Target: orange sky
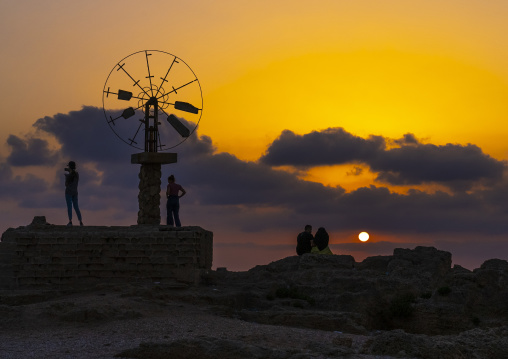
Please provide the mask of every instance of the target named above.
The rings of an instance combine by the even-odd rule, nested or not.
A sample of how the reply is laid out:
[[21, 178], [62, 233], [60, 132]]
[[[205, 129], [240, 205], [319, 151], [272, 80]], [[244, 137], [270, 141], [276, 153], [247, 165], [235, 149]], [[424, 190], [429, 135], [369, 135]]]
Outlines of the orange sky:
[[[508, 159], [508, 49], [506, 45], [508, 5], [506, 1], [449, 0], [445, 1], [370, 0], [326, 1], [246, 1], [242, 0], [210, 1], [128, 1], [0, 0], [0, 79], [0, 102], [2, 110], [0, 158], [9, 155], [5, 140], [9, 134], [22, 135], [32, 130], [31, 126], [38, 118], [80, 109], [83, 105], [102, 107], [102, 88], [110, 71], [120, 59], [138, 50], [155, 49], [169, 52], [185, 60], [199, 77], [205, 105], [198, 133], [211, 136], [219, 151], [227, 151], [244, 160], [257, 160], [284, 128], [300, 134], [332, 127], [342, 127], [350, 133], [363, 137], [378, 135], [396, 139], [411, 131], [420, 139], [437, 144], [476, 144], [486, 153], [500, 160]], [[300, 176], [329, 185], [340, 185], [350, 190], [372, 183], [374, 175], [365, 170], [362, 176], [348, 176], [353, 166], [317, 167]], [[97, 131], [110, 131], [106, 126]]]
[[219, 147], [246, 159], [256, 159], [281, 130], [289, 128], [298, 133], [334, 126], [341, 126], [358, 135], [380, 134], [394, 138], [411, 131], [419, 138], [429, 138], [435, 143], [476, 143], [497, 158], [506, 158], [507, 150], [502, 140], [506, 134], [505, 117], [508, 94], [508, 55], [504, 42], [508, 4], [501, 1], [400, 1], [222, 1], [218, 2], [198, 1], [147, 1], [145, 7], [134, 1], [83, 2], [71, 1], [4, 1], [1, 5], [2, 48], [0, 74], [2, 78], [1, 97], [4, 116], [2, 133], [23, 131], [41, 116], [78, 109], [83, 105], [101, 106], [101, 89], [109, 71], [119, 59], [141, 49], [158, 49], [170, 52], [184, 59], [196, 72], [203, 86], [205, 105], [201, 134], [211, 134]]

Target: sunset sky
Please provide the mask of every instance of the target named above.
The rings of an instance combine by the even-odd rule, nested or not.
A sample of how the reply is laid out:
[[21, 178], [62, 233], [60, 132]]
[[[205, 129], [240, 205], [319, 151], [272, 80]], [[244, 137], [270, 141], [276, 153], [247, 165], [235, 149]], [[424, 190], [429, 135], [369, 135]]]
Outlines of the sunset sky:
[[[108, 126], [102, 109], [102, 91], [109, 73], [122, 58], [141, 50], [161, 50], [182, 58], [198, 76], [203, 96], [203, 113], [196, 134], [175, 149], [180, 162], [163, 166], [163, 182], [172, 173], [188, 193], [181, 201], [182, 225], [197, 225], [214, 232], [214, 265], [240, 271], [294, 254], [296, 237], [306, 224], [325, 227], [330, 232], [333, 253], [353, 255], [358, 262], [367, 256], [391, 254], [396, 247], [434, 246], [453, 253], [453, 263], [474, 269], [490, 258], [507, 259], [508, 247], [508, 140], [508, 3], [504, 1], [441, 0], [409, 1], [405, 0], [223, 1], [116, 1], [0, 0], [0, 102], [2, 110], [0, 137], [0, 231], [30, 223], [34, 215], [45, 215], [50, 223], [67, 224], [62, 168], [71, 160], [76, 160], [80, 174], [80, 205], [86, 225], [131, 225], [136, 223], [139, 165], [130, 164], [130, 154], [140, 152], [119, 140]], [[371, 239], [364, 244], [356, 238], [361, 231], [368, 231]]]

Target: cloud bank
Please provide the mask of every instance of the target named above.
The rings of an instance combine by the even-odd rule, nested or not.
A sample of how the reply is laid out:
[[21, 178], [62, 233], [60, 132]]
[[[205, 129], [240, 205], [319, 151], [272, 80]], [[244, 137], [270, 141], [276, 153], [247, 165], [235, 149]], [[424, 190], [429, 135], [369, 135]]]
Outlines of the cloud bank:
[[[219, 232], [225, 228], [236, 233], [259, 233], [259, 245], [276, 245], [281, 243], [266, 243], [272, 232], [297, 233], [304, 224], [311, 223], [341, 233], [366, 229], [396, 236], [449, 234], [455, 236], [476, 234], [485, 237], [508, 234], [508, 183], [502, 176], [507, 164], [491, 157], [473, 144], [450, 144], [444, 145], [424, 144], [412, 134], [407, 134], [401, 139], [387, 139], [380, 136], [358, 137], [341, 128], [331, 128], [300, 135], [285, 129], [257, 162], [244, 161], [231, 154], [218, 152], [211, 138], [195, 134], [178, 148], [178, 164], [163, 167], [163, 189], [167, 175], [174, 173], [188, 193], [182, 204], [184, 225], [199, 225]], [[63, 200], [63, 166], [70, 160], [76, 160], [80, 174], [80, 203], [84, 215], [98, 212], [110, 214], [93, 224], [108, 225], [108, 220], [114, 219], [126, 224], [136, 218], [137, 206], [138, 166], [130, 164], [130, 154], [136, 151], [118, 140], [107, 126], [102, 110], [94, 107], [84, 107], [78, 111], [41, 118], [34, 123], [35, 131], [23, 137], [9, 136], [7, 143], [12, 151], [0, 164], [0, 200], [17, 204], [12, 210], [21, 212], [27, 208], [39, 208], [43, 214], [49, 208], [60, 208], [65, 223], [65, 204]], [[339, 186], [332, 187], [298, 178], [295, 174], [281, 170], [279, 166], [302, 168], [346, 163], [367, 165], [376, 175], [377, 183], [348, 192]], [[423, 183], [437, 183], [447, 186], [452, 191], [429, 193], [415, 188], [403, 195], [389, 190], [392, 185], [417, 185]], [[30, 171], [22, 175], [15, 173], [26, 167]], [[166, 210], [161, 205], [163, 219]], [[53, 173], [49, 177], [41, 173]]]
[[486, 181], [491, 184], [500, 182], [506, 166], [505, 161], [499, 161], [482, 152], [481, 148], [471, 144], [463, 145], [455, 144], [437, 145], [420, 143], [413, 134], [406, 134], [403, 138], [391, 141], [399, 147], [387, 148], [386, 140], [379, 136], [370, 136], [367, 140], [349, 133], [341, 128], [329, 128], [323, 131], [314, 131], [308, 134], [297, 135], [286, 129], [268, 148], [265, 154], [260, 158], [261, 162], [271, 166], [290, 166], [306, 168], [323, 165], [336, 165], [348, 163], [355, 164], [361, 163], [367, 165], [377, 176], [375, 181], [389, 185], [417, 185], [427, 183], [436, 183], [444, 185], [454, 190], [468, 190], [477, 183]]

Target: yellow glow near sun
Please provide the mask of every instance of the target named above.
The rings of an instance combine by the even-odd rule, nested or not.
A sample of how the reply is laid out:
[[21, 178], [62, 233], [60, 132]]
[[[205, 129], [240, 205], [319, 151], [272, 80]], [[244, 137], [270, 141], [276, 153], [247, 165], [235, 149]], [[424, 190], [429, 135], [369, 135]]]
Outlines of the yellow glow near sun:
[[[280, 133], [284, 129], [289, 129], [298, 134], [303, 134], [332, 127], [342, 127], [352, 134], [366, 138], [370, 135], [380, 135], [392, 138], [400, 138], [404, 133], [411, 132], [422, 138], [429, 138], [436, 144], [473, 142], [488, 151], [495, 148], [487, 138], [492, 135], [491, 128], [500, 128], [501, 132], [505, 131], [502, 119], [508, 94], [508, 86], [499, 75], [452, 58], [386, 50], [343, 53], [327, 53], [303, 55], [269, 63], [249, 71], [207, 94], [207, 118], [214, 120], [200, 123], [202, 133], [213, 137], [220, 151], [230, 151], [242, 159], [255, 160]], [[479, 121], [485, 124], [479, 127]]]
[[343, 164], [345, 165], [325, 166], [320, 166], [311, 168], [301, 176], [301, 178], [309, 181], [318, 182], [331, 187], [339, 186], [343, 188], [348, 192], [355, 190], [361, 187], [367, 187], [375, 181], [376, 174], [369, 171], [369, 167], [362, 164]]
[[361, 232], [358, 237], [360, 241], [364, 242], [368, 241], [370, 236], [369, 235], [367, 232]]

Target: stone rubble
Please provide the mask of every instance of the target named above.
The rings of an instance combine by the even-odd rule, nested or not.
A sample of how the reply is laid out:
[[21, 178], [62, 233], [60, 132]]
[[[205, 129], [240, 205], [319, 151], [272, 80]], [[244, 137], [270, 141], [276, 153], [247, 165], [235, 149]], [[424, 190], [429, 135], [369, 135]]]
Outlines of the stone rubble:
[[[122, 283], [97, 283], [92, 287], [58, 285], [49, 287], [0, 290], [0, 352], [2, 358], [62, 358], [85, 359], [138, 358], [149, 359], [164, 358], [236, 359], [277, 358], [292, 359], [315, 358], [383, 359], [400, 358], [487, 359], [508, 357], [508, 261], [492, 258], [473, 271], [452, 264], [452, 254], [430, 247], [417, 247], [413, 249], [395, 249], [393, 255], [370, 257], [359, 263], [350, 255], [323, 256], [310, 254], [289, 257], [242, 272], [204, 270], [199, 272], [199, 281], [190, 283], [171, 281], [133, 281], [125, 277]], [[25, 232], [49, 233], [56, 228], [37, 218]], [[30, 252], [33, 239], [26, 237], [23, 250]], [[168, 228], [156, 227], [158, 232], [172, 231]], [[0, 273], [10, 267], [4, 263]]]

